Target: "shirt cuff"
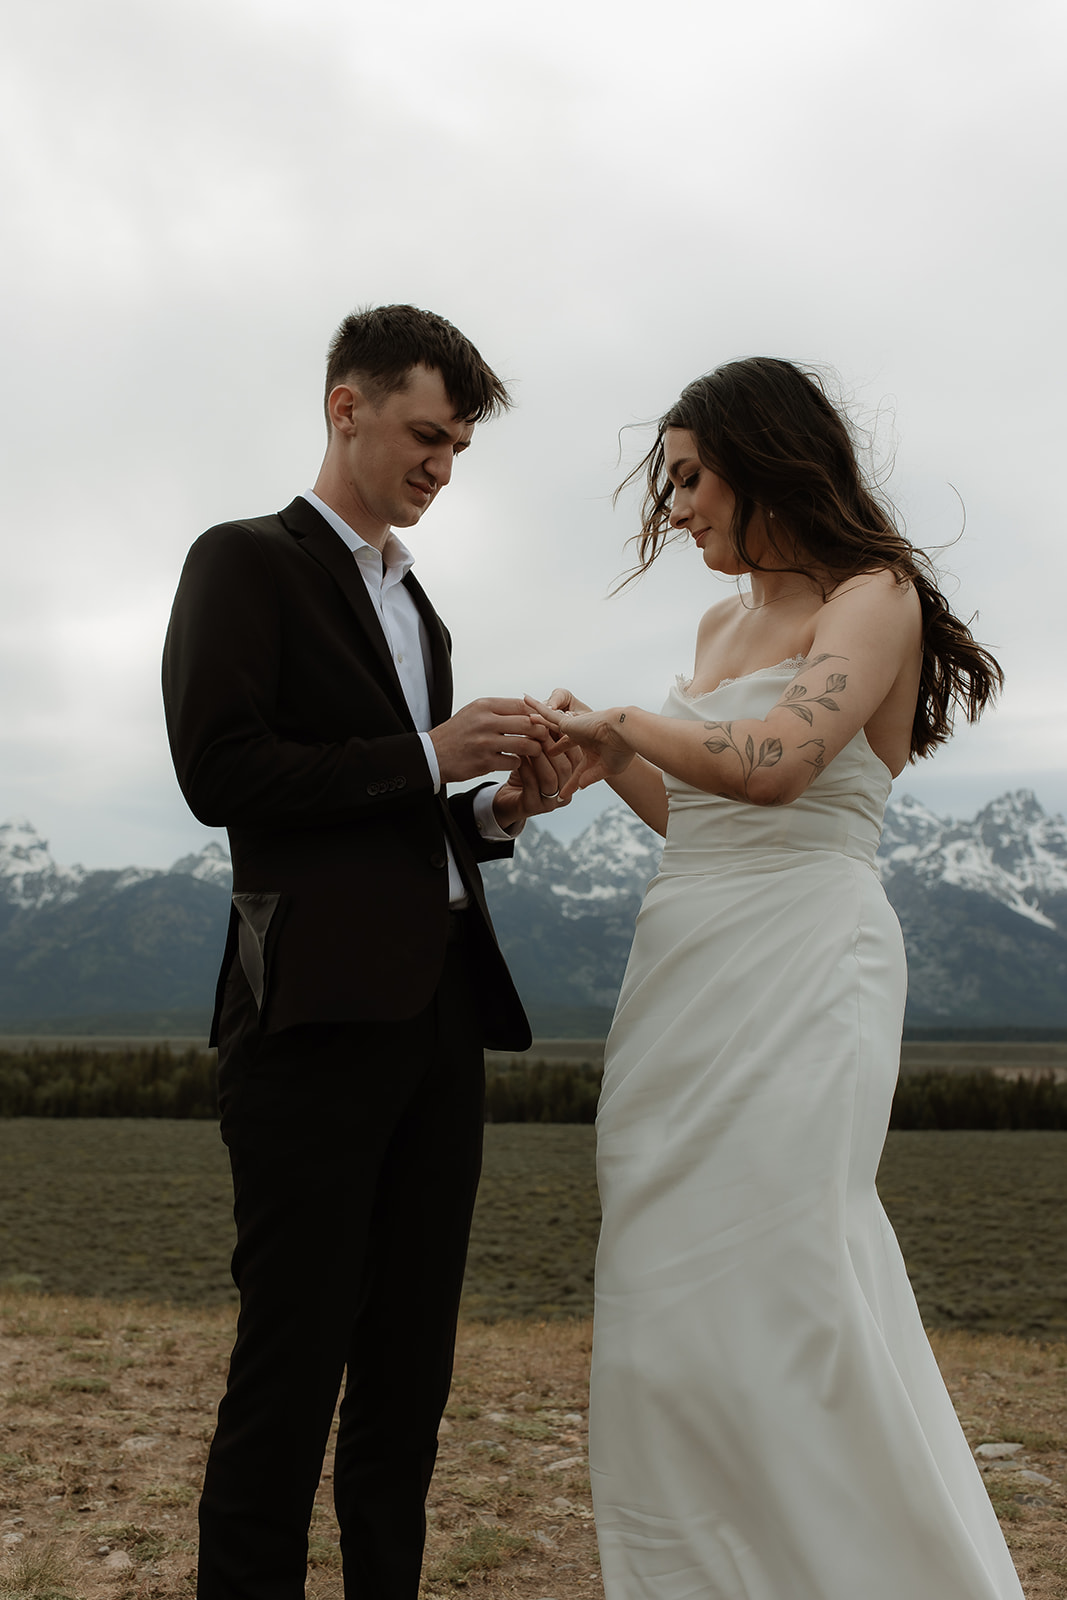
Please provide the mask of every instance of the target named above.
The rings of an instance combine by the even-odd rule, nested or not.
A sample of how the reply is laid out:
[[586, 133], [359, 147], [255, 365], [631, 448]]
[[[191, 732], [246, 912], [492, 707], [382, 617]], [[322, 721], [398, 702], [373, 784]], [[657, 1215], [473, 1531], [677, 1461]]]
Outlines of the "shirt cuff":
[[493, 802], [496, 796], [505, 785], [486, 785], [477, 790], [474, 796], [472, 808], [474, 820], [480, 836], [490, 841], [506, 842], [515, 839], [524, 828], [526, 818], [506, 829], [501, 827], [493, 811]]
[[421, 731], [418, 736], [422, 743], [428, 767], [433, 783], [435, 795], [441, 788], [440, 768], [437, 760], [435, 748], [429, 734]]

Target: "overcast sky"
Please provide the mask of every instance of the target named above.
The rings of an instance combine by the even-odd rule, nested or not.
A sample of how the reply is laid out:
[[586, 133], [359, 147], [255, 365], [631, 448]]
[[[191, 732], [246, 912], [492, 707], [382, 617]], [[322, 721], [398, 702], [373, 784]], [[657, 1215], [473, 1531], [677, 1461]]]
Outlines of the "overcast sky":
[[[611, 506], [611, 489], [647, 446], [648, 426], [692, 377], [727, 359], [761, 352], [832, 366], [857, 419], [896, 462], [890, 485], [916, 543], [940, 547], [956, 606], [1003, 661], [1009, 684], [998, 711], [896, 784], [942, 811], [966, 816], [1003, 791], [1029, 785], [1049, 811], [1067, 809], [1067, 739], [1063, 707], [1064, 174], [1067, 13], [1053, 0], [819, 0], [643, 0], [366, 4], [356, 0], [40, 0], [6, 10], [1, 48], [5, 517], [0, 617], [0, 817], [27, 814], [66, 863], [166, 865], [210, 836], [188, 815], [169, 768], [158, 686], [158, 655], [185, 549], [206, 525], [279, 508], [314, 479], [322, 452], [321, 388], [325, 347], [338, 320], [357, 304], [409, 300], [453, 319], [515, 388], [516, 411], [480, 430], [447, 491], [410, 538], [420, 575], [454, 634], [458, 699], [568, 685], [594, 704], [634, 701], [657, 709], [674, 672], [690, 670], [696, 620], [723, 591], [692, 549], [677, 548], [623, 598], [606, 598], [635, 527], [635, 499]], [[561, 826], [580, 826], [596, 804], [581, 798]]]

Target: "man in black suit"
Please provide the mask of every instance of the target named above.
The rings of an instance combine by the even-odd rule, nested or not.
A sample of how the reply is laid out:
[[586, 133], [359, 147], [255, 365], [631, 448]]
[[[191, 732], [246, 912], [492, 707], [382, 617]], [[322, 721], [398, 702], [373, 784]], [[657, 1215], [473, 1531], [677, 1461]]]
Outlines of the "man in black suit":
[[[424, 1504], [450, 1381], [456, 1318], [481, 1154], [484, 1047], [527, 1048], [530, 1029], [494, 938], [476, 863], [512, 853], [511, 835], [528, 815], [552, 809], [571, 766], [520, 699], [480, 699], [452, 715], [448, 634], [410, 570], [411, 557], [392, 529], [414, 525], [449, 478], [477, 423], [509, 404], [505, 388], [466, 339], [441, 317], [400, 305], [355, 313], [331, 344], [326, 390], [329, 445], [316, 485], [278, 514], [215, 526], [193, 545], [180, 581], [166, 643], [162, 681], [178, 782], [196, 816], [229, 829], [234, 877], [233, 909], [216, 1000], [221, 1126], [233, 1169], [237, 1239], [232, 1268], [242, 1307], [200, 1506], [199, 1600], [294, 1600], [304, 1594], [308, 1524], [345, 1368], [333, 1483], [348, 1600], [416, 1600], [425, 1533]], [[444, 785], [510, 767], [510, 781], [447, 799]]]

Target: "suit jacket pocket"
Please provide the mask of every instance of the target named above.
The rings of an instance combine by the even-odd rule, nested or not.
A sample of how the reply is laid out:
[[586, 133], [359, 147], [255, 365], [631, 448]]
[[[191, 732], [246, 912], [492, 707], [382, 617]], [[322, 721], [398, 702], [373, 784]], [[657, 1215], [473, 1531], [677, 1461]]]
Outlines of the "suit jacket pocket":
[[238, 953], [243, 971], [254, 996], [258, 1010], [262, 1010], [268, 965], [268, 936], [282, 897], [279, 892], [233, 892], [232, 901], [239, 917]]

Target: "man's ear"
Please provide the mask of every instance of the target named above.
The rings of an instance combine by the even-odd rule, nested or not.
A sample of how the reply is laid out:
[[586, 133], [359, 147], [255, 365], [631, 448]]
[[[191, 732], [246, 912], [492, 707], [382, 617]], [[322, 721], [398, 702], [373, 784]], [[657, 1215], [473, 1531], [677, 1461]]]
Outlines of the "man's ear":
[[342, 436], [352, 436], [357, 430], [357, 415], [368, 403], [365, 397], [358, 388], [348, 383], [340, 383], [332, 389], [328, 398], [327, 409], [332, 429]]

